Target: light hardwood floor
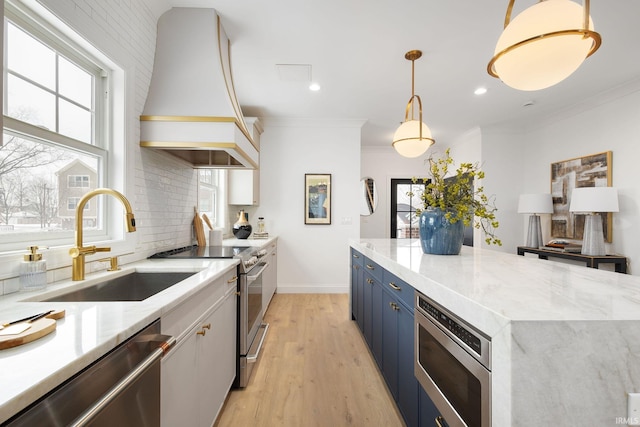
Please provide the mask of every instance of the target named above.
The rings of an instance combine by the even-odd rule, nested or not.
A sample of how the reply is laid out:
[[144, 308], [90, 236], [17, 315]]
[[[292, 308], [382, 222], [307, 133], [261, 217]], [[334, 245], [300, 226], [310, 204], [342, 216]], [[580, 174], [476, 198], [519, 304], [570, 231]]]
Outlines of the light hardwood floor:
[[391, 427], [404, 425], [379, 371], [355, 323], [350, 320], [348, 294], [275, 294], [264, 320], [270, 324], [261, 355], [246, 389], [232, 390], [215, 425], [219, 427], [279, 426], [304, 427], [380, 426]]

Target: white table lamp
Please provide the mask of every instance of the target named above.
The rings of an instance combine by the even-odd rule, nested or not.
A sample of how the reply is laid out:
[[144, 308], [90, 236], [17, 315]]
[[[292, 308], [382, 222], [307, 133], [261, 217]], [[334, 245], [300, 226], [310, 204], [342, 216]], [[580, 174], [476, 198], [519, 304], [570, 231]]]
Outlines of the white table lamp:
[[619, 212], [617, 189], [612, 187], [586, 187], [572, 189], [571, 200], [569, 211], [573, 212], [586, 214], [584, 228], [582, 248], [581, 253], [585, 255], [599, 256], [606, 255], [602, 221], [599, 212]]
[[529, 225], [526, 244], [527, 247], [537, 248], [544, 245], [542, 238], [542, 235], [539, 214], [544, 214], [553, 213], [552, 195], [548, 193], [541, 194], [523, 194], [519, 196], [518, 213], [531, 214], [529, 221]]

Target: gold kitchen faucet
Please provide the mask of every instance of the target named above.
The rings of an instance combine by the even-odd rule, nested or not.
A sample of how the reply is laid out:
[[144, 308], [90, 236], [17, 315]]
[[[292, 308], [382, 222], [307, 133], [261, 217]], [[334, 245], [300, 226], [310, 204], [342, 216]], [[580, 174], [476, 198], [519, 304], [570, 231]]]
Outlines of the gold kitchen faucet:
[[112, 249], [109, 247], [83, 246], [83, 209], [87, 202], [93, 197], [100, 194], [110, 195], [121, 201], [126, 211], [126, 224], [128, 233], [136, 231], [134, 215], [129, 202], [124, 195], [112, 189], [106, 188], [98, 188], [87, 193], [81, 198], [76, 207], [75, 236], [75, 246], [68, 251], [72, 258], [72, 281], [84, 280], [85, 272], [85, 256], [94, 254], [97, 252], [107, 252]]

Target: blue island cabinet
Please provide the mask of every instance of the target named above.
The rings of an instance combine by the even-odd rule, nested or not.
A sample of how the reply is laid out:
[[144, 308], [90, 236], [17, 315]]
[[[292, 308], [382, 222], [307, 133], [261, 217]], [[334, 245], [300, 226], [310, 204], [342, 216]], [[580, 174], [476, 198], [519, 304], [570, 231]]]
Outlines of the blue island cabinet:
[[430, 399], [422, 389], [414, 374], [414, 309], [413, 305], [414, 289], [406, 283], [354, 249], [351, 249], [351, 265], [352, 319], [356, 321], [382, 373], [389, 390], [395, 400], [407, 426], [434, 426], [438, 413]]

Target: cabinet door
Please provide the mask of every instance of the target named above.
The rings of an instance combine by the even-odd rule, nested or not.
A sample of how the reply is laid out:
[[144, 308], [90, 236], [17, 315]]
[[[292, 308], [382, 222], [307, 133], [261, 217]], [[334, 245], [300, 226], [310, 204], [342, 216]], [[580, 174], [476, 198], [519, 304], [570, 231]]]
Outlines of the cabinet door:
[[358, 299], [359, 295], [358, 282], [358, 276], [360, 272], [361, 268], [358, 264], [352, 264], [351, 269], [351, 312], [352, 320], [358, 320], [358, 306], [359, 302]]
[[370, 348], [373, 346], [373, 306], [372, 302], [373, 294], [373, 289], [376, 284], [376, 280], [367, 273], [365, 273], [364, 277], [363, 305], [363, 330], [365, 338]]
[[398, 317], [398, 405], [403, 415], [408, 426], [417, 426], [419, 417], [419, 383], [414, 373], [414, 367], [415, 363], [414, 356], [415, 351], [414, 338], [414, 314], [399, 302], [401, 300], [396, 300], [399, 308], [396, 312]]
[[181, 425], [198, 426], [198, 391], [195, 385], [198, 375], [196, 367], [196, 329], [192, 328], [187, 338], [172, 349], [161, 359], [161, 427], [172, 427]]
[[382, 358], [383, 336], [383, 320], [382, 316], [383, 302], [382, 298], [383, 292], [382, 287], [378, 282], [374, 282], [372, 289], [372, 305], [371, 309], [372, 313], [372, 351], [379, 368], [382, 369]]
[[253, 170], [233, 169], [229, 171], [229, 195], [228, 203], [231, 205], [259, 205], [259, 170]]
[[383, 346], [382, 351], [382, 369], [383, 375], [391, 392], [395, 400], [398, 401], [398, 324], [397, 301], [386, 292], [382, 291], [382, 342]]
[[[436, 425], [435, 420], [440, 414], [432, 401], [421, 386], [419, 388], [419, 422], [420, 427], [432, 427]], [[443, 427], [447, 427], [448, 425], [443, 418], [440, 422]]]
[[197, 357], [198, 377], [197, 375], [199, 410], [199, 426], [210, 427], [214, 422], [223, 405], [228, 392], [235, 378], [236, 370], [235, 358], [236, 354], [236, 331], [235, 327], [236, 313], [236, 303], [235, 294], [227, 294], [223, 303], [214, 310], [200, 325], [205, 334], [198, 336], [197, 342], [198, 346]]
[[266, 257], [269, 264], [263, 275], [263, 297], [262, 301], [263, 313], [265, 313], [274, 294], [277, 288], [277, 247], [275, 243], [273, 243], [266, 249], [269, 251]]
[[357, 280], [357, 313], [356, 320], [360, 329], [364, 334], [364, 294], [365, 288], [364, 273], [361, 267], [358, 271]]

